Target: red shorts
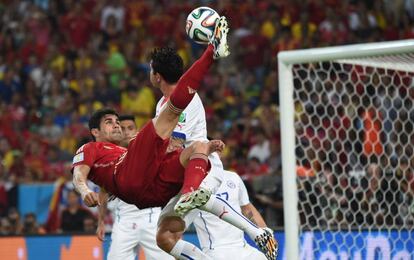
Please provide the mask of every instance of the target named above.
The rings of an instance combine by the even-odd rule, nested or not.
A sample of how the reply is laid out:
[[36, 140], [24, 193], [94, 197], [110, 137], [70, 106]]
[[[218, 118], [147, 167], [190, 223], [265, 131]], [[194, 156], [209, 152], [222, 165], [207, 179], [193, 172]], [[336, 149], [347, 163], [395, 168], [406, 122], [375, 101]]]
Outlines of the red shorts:
[[114, 178], [117, 188], [117, 192], [116, 196], [128, 203], [134, 204], [141, 209], [149, 207], [163, 206], [174, 196], [178, 193], [181, 188], [183, 182], [185, 169], [181, 164], [179, 160], [180, 152], [176, 152], [165, 154], [169, 143], [169, 139], [164, 140], [157, 135], [152, 120], [146, 124], [133, 140], [129, 144], [126, 156], [119, 161]]

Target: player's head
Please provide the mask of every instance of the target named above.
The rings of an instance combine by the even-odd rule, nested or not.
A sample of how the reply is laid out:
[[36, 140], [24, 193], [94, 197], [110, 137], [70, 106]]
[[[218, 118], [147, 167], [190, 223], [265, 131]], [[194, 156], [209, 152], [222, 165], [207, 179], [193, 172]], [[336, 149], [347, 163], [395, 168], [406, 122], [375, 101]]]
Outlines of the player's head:
[[122, 131], [119, 120], [119, 116], [115, 110], [109, 108], [106, 108], [95, 111], [89, 120], [89, 127], [93, 140], [96, 141], [109, 142], [113, 143], [118, 144], [122, 141], [123, 137]]
[[132, 115], [123, 115], [119, 116], [119, 119], [122, 131], [124, 135], [124, 139], [122, 141], [121, 145], [123, 146], [127, 146], [129, 142], [136, 134], [138, 130], [136, 125], [134, 116]]
[[183, 74], [183, 61], [181, 57], [177, 53], [174, 49], [167, 47], [163, 48], [157, 48], [152, 51], [150, 58], [151, 58], [150, 65], [151, 69], [150, 74], [150, 80], [154, 87], [159, 87], [164, 80], [167, 84], [175, 84]]

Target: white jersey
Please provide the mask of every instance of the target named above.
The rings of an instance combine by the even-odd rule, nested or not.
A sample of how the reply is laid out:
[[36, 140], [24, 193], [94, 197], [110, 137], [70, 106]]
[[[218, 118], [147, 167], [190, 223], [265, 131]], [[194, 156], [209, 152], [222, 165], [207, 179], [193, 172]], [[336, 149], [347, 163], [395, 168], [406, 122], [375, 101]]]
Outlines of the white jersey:
[[[178, 122], [176, 127], [173, 131], [185, 134], [186, 138], [185, 145], [186, 147], [195, 141], [208, 141], [207, 136], [207, 128], [206, 123], [205, 110], [201, 100], [198, 94], [196, 92], [192, 100], [181, 114]], [[217, 167], [223, 170], [223, 165], [217, 153], [214, 153], [209, 156], [209, 159], [213, 167]], [[164, 109], [167, 102], [166, 98], [163, 96], [158, 102], [156, 108], [156, 113], [155, 118], [157, 118], [162, 110]]]
[[[221, 247], [233, 247], [231, 246], [243, 247], [247, 243], [244, 238], [244, 232], [214, 215], [205, 211], [198, 210], [194, 210], [186, 215], [185, 220], [187, 224], [193, 222], [195, 227], [202, 251], [214, 249]], [[241, 212], [241, 206], [244, 206], [250, 203], [246, 187], [237, 173], [223, 170], [222, 174], [220, 174], [222, 182], [216, 193], [219, 198], [224, 200], [238, 212]]]
[[[202, 102], [198, 94], [196, 93], [192, 100], [181, 114], [178, 122], [176, 127], [174, 131], [186, 134], [186, 139], [185, 146], [189, 145], [194, 141], [207, 141], [207, 132], [205, 112]], [[163, 96], [157, 104], [156, 109], [156, 116], [157, 118], [167, 102], [166, 98]]]

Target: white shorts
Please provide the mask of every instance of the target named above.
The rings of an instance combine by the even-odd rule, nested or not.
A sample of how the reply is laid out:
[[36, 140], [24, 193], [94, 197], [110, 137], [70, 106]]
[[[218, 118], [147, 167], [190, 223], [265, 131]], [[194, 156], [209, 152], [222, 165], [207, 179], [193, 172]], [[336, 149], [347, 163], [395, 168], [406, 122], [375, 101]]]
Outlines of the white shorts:
[[215, 260], [227, 260], [231, 259], [244, 260], [265, 260], [267, 259], [264, 254], [255, 248], [247, 244], [246, 244], [242, 247], [219, 247], [212, 249], [207, 249], [203, 250], [203, 252]]
[[151, 217], [148, 215], [143, 215], [133, 219], [125, 219], [114, 223], [111, 236], [112, 241], [108, 253], [108, 260], [115, 260], [119, 259], [124, 260], [135, 260], [138, 247], [139, 245], [144, 251], [146, 260], [175, 260], [172, 256], [168, 254], [158, 247], [156, 241], [157, 223], [157, 219], [159, 215], [159, 211], [155, 211]]

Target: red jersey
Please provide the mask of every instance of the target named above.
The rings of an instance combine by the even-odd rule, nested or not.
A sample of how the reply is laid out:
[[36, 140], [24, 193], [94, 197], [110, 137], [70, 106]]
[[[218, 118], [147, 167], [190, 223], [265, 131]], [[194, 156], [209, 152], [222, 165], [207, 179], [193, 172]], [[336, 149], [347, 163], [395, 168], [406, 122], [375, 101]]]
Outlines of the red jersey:
[[126, 153], [127, 149], [111, 143], [105, 142], [89, 142], [78, 149], [73, 159], [73, 167], [80, 165], [88, 165], [91, 169], [89, 173], [88, 178], [93, 182], [103, 188], [110, 193], [116, 193], [116, 186], [114, 180], [114, 174], [115, 166], [120, 156]]
[[180, 151], [176, 151], [168, 154], [165, 153], [169, 143], [169, 139], [163, 139], [158, 136], [151, 119], [130, 142], [127, 149], [107, 142], [91, 142], [84, 145], [77, 151], [73, 161], [73, 166], [84, 164], [90, 166], [91, 170], [88, 177], [91, 181], [100, 186], [113, 195], [130, 204], [134, 204], [141, 209], [152, 207], [165, 206], [171, 198], [175, 196], [180, 190], [183, 183], [185, 170], [180, 161]]

